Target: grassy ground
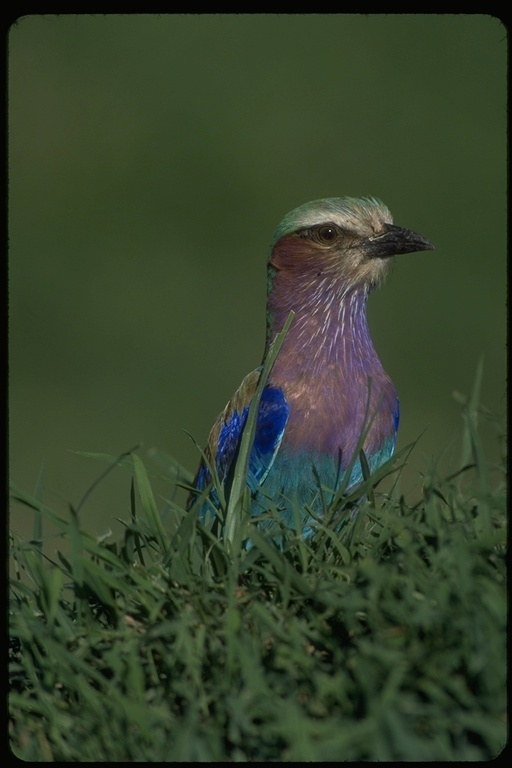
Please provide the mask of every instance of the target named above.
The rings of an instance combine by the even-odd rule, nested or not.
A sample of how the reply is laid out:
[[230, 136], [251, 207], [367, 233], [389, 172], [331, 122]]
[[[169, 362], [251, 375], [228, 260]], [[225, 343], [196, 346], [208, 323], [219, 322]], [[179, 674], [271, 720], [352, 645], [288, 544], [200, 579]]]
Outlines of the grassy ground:
[[[41, 488], [31, 495], [16, 489], [14, 499], [34, 512], [34, 537], [28, 542], [12, 534], [13, 571], [10, 611], [10, 728], [12, 753], [27, 761], [238, 761], [485, 760], [497, 755], [506, 743], [506, 699], [505, 482], [504, 467], [488, 467], [480, 449], [475, 401], [462, 405], [466, 426], [460, 471], [449, 477], [436, 477], [434, 469], [418, 480], [418, 502], [408, 506], [396, 491], [384, 496], [375, 486], [379, 477], [366, 480], [368, 499], [353, 520], [348, 516], [338, 535], [324, 530], [308, 543], [289, 531], [282, 551], [259, 531], [237, 523], [237, 507], [232, 506], [220, 537], [198, 523], [195, 508], [188, 513], [171, 500], [158, 511], [148, 474], [136, 452], [110, 462], [132, 473], [131, 512], [122, 541], [97, 540], [81, 528], [80, 515], [89, 498], [63, 518], [41, 502]], [[48, 554], [41, 543], [50, 522], [66, 542], [65, 553]], [[403, 453], [384, 469], [394, 477], [405, 457]], [[254, 544], [249, 550], [242, 545], [247, 534]]]

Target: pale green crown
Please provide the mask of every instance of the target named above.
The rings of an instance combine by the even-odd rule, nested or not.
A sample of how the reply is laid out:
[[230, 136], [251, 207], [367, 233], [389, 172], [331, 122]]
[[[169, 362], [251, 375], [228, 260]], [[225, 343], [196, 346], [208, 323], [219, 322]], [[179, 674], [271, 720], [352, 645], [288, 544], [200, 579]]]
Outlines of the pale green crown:
[[281, 238], [298, 230], [324, 224], [332, 223], [360, 234], [364, 237], [369, 235], [378, 230], [383, 223], [392, 223], [392, 216], [388, 208], [380, 201], [374, 197], [360, 198], [342, 197], [340, 198], [327, 198], [308, 202], [294, 209], [285, 216], [279, 225], [274, 235], [272, 246]]

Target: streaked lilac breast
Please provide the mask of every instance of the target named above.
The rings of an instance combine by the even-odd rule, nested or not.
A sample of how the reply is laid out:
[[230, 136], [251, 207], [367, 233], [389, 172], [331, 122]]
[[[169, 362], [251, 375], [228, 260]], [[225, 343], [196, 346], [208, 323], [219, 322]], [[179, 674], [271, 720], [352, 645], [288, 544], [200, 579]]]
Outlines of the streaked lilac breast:
[[281, 286], [278, 273], [269, 296], [269, 310], [273, 319], [274, 333], [280, 330], [290, 310], [294, 310], [296, 314], [271, 375], [271, 385], [282, 388], [290, 407], [290, 414], [282, 445], [284, 451], [307, 451], [312, 454], [338, 456], [342, 468], [346, 467], [351, 459], [363, 430], [368, 430], [363, 448], [369, 456], [379, 451], [384, 441], [389, 440], [396, 434], [399, 410], [396, 392], [377, 355], [370, 336], [366, 313], [367, 292], [363, 287], [349, 290], [326, 279], [295, 286], [291, 293]]

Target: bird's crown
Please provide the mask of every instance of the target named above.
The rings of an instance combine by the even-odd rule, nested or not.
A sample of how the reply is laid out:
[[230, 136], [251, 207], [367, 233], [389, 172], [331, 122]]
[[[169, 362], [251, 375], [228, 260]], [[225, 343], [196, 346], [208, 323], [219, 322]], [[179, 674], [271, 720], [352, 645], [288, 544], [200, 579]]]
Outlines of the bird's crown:
[[280, 223], [274, 235], [272, 246], [276, 244], [281, 238], [302, 229], [329, 223], [336, 224], [342, 228], [351, 230], [363, 236], [367, 236], [380, 229], [383, 223], [392, 223], [392, 216], [385, 204], [373, 197], [356, 198], [348, 197], [331, 197], [312, 201], [299, 206], [287, 214]]

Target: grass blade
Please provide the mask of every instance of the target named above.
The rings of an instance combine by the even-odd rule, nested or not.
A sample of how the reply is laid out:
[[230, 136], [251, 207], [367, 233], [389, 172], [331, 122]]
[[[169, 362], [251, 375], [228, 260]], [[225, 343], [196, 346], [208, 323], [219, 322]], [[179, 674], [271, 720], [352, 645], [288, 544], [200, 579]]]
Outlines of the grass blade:
[[239, 525], [243, 507], [243, 501], [251, 449], [254, 439], [260, 398], [269, 376], [294, 317], [294, 313], [290, 312], [282, 331], [278, 333], [273, 341], [261, 372], [255, 394], [251, 402], [246, 422], [243, 431], [226, 513], [225, 531], [224, 535], [228, 550], [233, 548], [233, 543], [235, 539], [235, 533]]

